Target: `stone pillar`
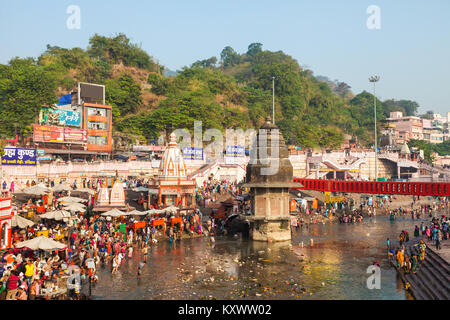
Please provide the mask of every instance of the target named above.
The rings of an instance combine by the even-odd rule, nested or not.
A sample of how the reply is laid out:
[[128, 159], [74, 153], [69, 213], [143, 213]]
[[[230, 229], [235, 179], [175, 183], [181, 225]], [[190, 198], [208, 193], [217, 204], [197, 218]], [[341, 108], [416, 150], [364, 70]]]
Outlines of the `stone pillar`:
[[[278, 145], [274, 146], [278, 151], [278, 158], [274, 157], [272, 141], [268, 141], [264, 146], [259, 145], [259, 141], [261, 130], [257, 135], [256, 139], [257, 147], [256, 145], [258, 159], [254, 163], [250, 163], [247, 167], [246, 183], [244, 186], [251, 189], [250, 193], [250, 197], [252, 205], [252, 215], [242, 217], [250, 223], [250, 233], [251, 237], [254, 241], [275, 242], [291, 241], [291, 236], [289, 202], [289, 188], [298, 187], [298, 184], [293, 184], [293, 167], [288, 157], [289, 155], [283, 138], [277, 127], [272, 123], [269, 116], [261, 128], [266, 130], [268, 140], [274, 138], [274, 134], [278, 134]], [[278, 170], [275, 174], [267, 175], [264, 171], [275, 164], [273, 163], [277, 163]], [[259, 158], [262, 154], [266, 157], [263, 159]], [[316, 171], [318, 176], [318, 165]]]

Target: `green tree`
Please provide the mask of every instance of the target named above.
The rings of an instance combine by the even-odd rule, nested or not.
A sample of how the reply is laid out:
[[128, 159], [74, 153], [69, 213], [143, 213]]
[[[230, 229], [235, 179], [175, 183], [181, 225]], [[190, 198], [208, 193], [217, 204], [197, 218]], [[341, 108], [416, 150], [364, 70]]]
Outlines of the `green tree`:
[[248, 46], [247, 55], [247, 56], [252, 57], [256, 55], [257, 53], [262, 52], [262, 47], [264, 46], [260, 43], [252, 43]]
[[117, 79], [113, 79], [106, 81], [106, 99], [107, 103], [117, 107], [120, 112], [120, 115], [123, 116], [137, 111], [139, 107], [142, 103], [142, 96], [141, 89], [140, 85], [135, 82], [131, 76], [127, 74], [124, 74]]
[[208, 59], [202, 60], [197, 61], [190, 66], [193, 68], [203, 67], [206, 68], [212, 68], [216, 66], [217, 62], [217, 58], [214, 56]]
[[228, 46], [222, 50], [221, 55], [221, 60], [224, 67], [234, 66], [235, 65], [239, 64], [241, 60], [241, 57], [232, 47]]
[[0, 65], [0, 134], [7, 136], [13, 136], [17, 133], [23, 135], [29, 132], [27, 129], [35, 120], [42, 106], [52, 106], [57, 102], [55, 93], [56, 87], [56, 81], [50, 74], [38, 66], [35, 59], [29, 58], [25, 59], [15, 58], [10, 61], [8, 65]]

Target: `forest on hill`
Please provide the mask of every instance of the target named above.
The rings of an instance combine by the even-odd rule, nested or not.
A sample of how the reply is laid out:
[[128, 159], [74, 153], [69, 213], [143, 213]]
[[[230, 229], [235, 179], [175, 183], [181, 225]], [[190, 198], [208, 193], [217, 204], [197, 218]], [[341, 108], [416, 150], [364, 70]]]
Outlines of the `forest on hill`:
[[[374, 120], [373, 95], [365, 91], [355, 94], [346, 82], [334, 81], [322, 76], [315, 76], [312, 71], [301, 67], [298, 61], [284, 52], [264, 50], [261, 43], [251, 43], [245, 53], [239, 53], [229, 46], [223, 48], [219, 58], [212, 57], [194, 62], [176, 73], [170, 72], [154, 58], [123, 34], [107, 37], [96, 34], [90, 38], [88, 47], [70, 49], [47, 45], [47, 50], [36, 58], [14, 58], [5, 65], [0, 65], [0, 138], [11, 137], [16, 133], [23, 137], [31, 133], [31, 127], [41, 106], [54, 104], [60, 96], [70, 92], [79, 81], [106, 85], [106, 103], [113, 106], [113, 122], [115, 131], [137, 136], [143, 140], [156, 139], [162, 132], [167, 133], [178, 128], [186, 128], [192, 131], [194, 121], [202, 121], [203, 129], [216, 128], [222, 131], [229, 128], [258, 128], [272, 111], [272, 77], [275, 77], [275, 106], [276, 122], [288, 143], [307, 148], [332, 148], [340, 146], [346, 135], [357, 136], [360, 144], [370, 146], [373, 142], [373, 126]], [[401, 111], [408, 115], [416, 115], [419, 106], [415, 101], [390, 99], [385, 101], [377, 101], [377, 119], [379, 124], [393, 111]]]

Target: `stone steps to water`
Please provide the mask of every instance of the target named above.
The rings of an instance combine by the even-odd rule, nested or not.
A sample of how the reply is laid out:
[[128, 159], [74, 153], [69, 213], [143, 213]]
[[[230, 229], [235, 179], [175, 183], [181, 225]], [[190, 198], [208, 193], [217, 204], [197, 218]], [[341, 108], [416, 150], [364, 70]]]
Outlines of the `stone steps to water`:
[[[425, 261], [419, 261], [416, 274], [405, 274], [398, 268], [396, 268], [405, 283], [405, 281], [410, 282], [410, 290], [416, 300], [450, 300], [450, 265], [436, 253], [427, 246], [426, 250]], [[415, 238], [414, 241], [404, 243], [405, 249], [405, 253], [410, 257], [415, 253], [418, 257], [419, 251], [418, 246], [412, 244], [421, 238]]]

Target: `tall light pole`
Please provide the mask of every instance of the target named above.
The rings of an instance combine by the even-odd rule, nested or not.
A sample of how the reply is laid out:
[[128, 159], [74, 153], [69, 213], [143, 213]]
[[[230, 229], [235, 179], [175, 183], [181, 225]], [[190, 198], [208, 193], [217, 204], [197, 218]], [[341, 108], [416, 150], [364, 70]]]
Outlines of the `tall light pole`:
[[376, 86], [376, 81], [377, 83], [380, 79], [380, 77], [378, 76], [373, 76], [369, 78], [369, 81], [373, 83], [374, 85], [374, 127], [375, 147], [375, 181], [377, 181], [378, 175], [377, 153], [377, 128], [376, 117], [377, 119], [376, 112], [376, 90], [375, 92]]
[[274, 87], [275, 81], [275, 77], [272, 77], [273, 93], [273, 123], [275, 126], [275, 85]]

